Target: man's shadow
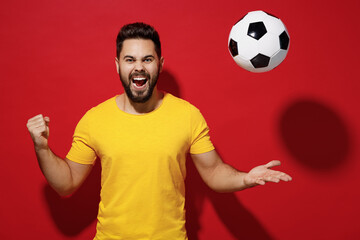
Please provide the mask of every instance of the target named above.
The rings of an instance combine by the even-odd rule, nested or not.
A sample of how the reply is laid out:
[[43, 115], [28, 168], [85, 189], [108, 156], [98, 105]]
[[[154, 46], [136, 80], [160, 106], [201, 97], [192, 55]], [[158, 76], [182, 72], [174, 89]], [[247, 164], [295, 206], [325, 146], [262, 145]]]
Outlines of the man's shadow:
[[[271, 237], [252, 213], [247, 210], [237, 198], [235, 194], [231, 193], [224, 194], [216, 193], [209, 189], [202, 181], [190, 157], [188, 157], [187, 162], [186, 195], [186, 226], [188, 234], [190, 240], [199, 240], [198, 233], [201, 228], [199, 219], [202, 213], [205, 198], [209, 199], [222, 222], [236, 239], [253, 239], [268, 240], [272, 239]], [[48, 205], [50, 213], [58, 229], [66, 236], [76, 236], [96, 220], [100, 195], [101, 170], [100, 161], [98, 160], [87, 179], [77, 192], [68, 198], [60, 198], [47, 184], [44, 188], [44, 195]], [[161, 74], [158, 83], [159, 89], [172, 94], [177, 97], [181, 97], [181, 92], [176, 80], [172, 74], [168, 71], [164, 70]]]
[[269, 240], [273, 239], [262, 225], [260, 221], [249, 211], [244, 206], [234, 193], [217, 193], [215, 192], [205, 185], [197, 171], [191, 157], [188, 157], [187, 162], [186, 194], [186, 227], [188, 234], [189, 240], [198, 240], [201, 227], [199, 220], [202, 213], [204, 201], [205, 199], [209, 199], [217, 215], [228, 231], [232, 234], [235, 239], [250, 239]]
[[77, 235], [96, 220], [100, 198], [100, 193], [101, 185], [100, 187], [101, 171], [100, 161], [98, 158], [90, 174], [80, 188], [71, 196], [63, 198], [58, 195], [49, 185], [45, 185], [43, 190], [46, 201], [48, 205], [49, 211], [57, 228], [66, 236], [75, 236]]

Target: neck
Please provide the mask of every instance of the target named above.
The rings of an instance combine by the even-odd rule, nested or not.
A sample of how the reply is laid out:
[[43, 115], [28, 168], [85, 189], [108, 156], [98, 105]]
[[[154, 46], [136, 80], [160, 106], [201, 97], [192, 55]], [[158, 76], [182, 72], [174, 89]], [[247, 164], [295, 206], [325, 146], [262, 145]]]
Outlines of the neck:
[[155, 88], [151, 97], [147, 102], [143, 103], [132, 102], [124, 92], [123, 94], [118, 96], [116, 100], [117, 104], [117, 105], [120, 109], [121, 110], [127, 113], [137, 115], [145, 114], [153, 111], [157, 109], [161, 104], [164, 96], [163, 92], [159, 91]]

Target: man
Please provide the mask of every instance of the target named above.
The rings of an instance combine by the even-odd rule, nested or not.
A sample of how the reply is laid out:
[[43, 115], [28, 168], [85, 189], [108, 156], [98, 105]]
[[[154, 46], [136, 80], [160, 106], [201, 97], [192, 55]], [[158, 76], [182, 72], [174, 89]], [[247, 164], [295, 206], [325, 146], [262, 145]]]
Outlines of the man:
[[220, 192], [236, 191], [270, 182], [290, 181], [291, 177], [284, 173], [272, 170], [269, 168], [279, 165], [280, 161], [273, 161], [267, 164], [253, 168], [249, 173], [240, 172], [223, 162], [215, 150], [210, 140], [208, 127], [199, 110], [187, 102], [157, 89], [156, 85], [158, 77], [163, 68], [164, 60], [161, 54], [161, 46], [158, 34], [151, 26], [141, 23], [136, 23], [123, 26], [117, 37], [117, 55], [115, 62], [125, 93], [114, 97], [89, 110], [80, 121], [76, 128], [71, 149], [65, 159], [61, 159], [52, 152], [48, 146], [49, 128], [49, 118], [39, 115], [29, 120], [27, 125], [35, 146], [35, 150], [40, 167], [49, 184], [62, 196], [70, 195], [79, 187], [88, 175], [97, 157], [101, 159], [102, 171], [101, 188], [101, 200], [99, 207], [96, 239], [187, 239], [185, 227], [185, 188], [184, 183], [186, 154], [190, 153], [196, 167], [205, 183], [211, 188]]

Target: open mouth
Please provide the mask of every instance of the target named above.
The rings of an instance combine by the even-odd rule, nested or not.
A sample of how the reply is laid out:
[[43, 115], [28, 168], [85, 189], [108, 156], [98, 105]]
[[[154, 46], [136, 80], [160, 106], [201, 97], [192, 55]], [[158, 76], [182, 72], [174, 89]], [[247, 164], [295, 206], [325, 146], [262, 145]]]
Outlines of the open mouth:
[[135, 87], [140, 88], [144, 86], [147, 82], [148, 81], [146, 77], [134, 77], [133, 79], [132, 77], [132, 82]]

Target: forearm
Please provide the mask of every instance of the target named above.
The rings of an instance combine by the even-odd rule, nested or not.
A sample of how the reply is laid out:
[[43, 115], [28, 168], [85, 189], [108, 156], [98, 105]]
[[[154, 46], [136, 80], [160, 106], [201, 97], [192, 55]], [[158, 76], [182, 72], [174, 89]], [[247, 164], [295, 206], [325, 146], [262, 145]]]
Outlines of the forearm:
[[255, 167], [248, 172], [249, 173], [239, 171], [222, 161], [222, 160], [215, 150], [209, 152], [200, 154], [193, 154], [191, 155], [198, 171], [204, 181], [209, 187], [218, 192], [232, 192], [241, 190], [259, 185], [263, 185], [267, 182], [273, 182], [278, 183], [280, 180], [285, 181], [290, 181], [293, 179], [288, 174], [278, 171], [271, 170], [272, 167], [280, 165], [280, 161], [274, 160], [266, 164]]
[[230, 192], [239, 191], [250, 187], [245, 184], [244, 179], [247, 173], [239, 171], [227, 164], [222, 162], [217, 165], [212, 169], [208, 170], [211, 171], [207, 176], [209, 176], [204, 180], [209, 187], [215, 191], [220, 192]]
[[38, 160], [39, 166], [42, 172], [49, 184], [59, 195], [64, 196], [68, 195], [72, 193], [74, 188], [73, 185], [73, 180], [70, 168], [66, 161], [57, 156], [52, 152], [50, 148], [46, 148], [38, 149], [35, 148], [36, 155]]

